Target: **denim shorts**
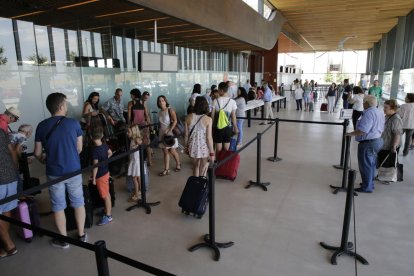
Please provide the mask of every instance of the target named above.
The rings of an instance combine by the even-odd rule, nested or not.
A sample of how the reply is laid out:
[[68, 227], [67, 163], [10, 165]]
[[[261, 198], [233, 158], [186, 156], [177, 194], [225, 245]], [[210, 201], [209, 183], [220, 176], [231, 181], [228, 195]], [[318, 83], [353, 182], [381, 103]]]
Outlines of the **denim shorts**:
[[[17, 181], [13, 181], [15, 182], [7, 183], [9, 184], [0, 185], [0, 199], [4, 199], [10, 196], [17, 194]], [[2, 205], [0, 205], [0, 214], [10, 211], [16, 208], [18, 203], [17, 199], [14, 200], [9, 202]]]
[[[71, 207], [76, 208], [84, 206], [84, 200], [82, 182], [82, 175], [78, 175], [63, 181], [55, 184], [49, 187], [50, 200], [51, 202], [53, 212], [63, 211], [67, 207], [66, 200], [66, 191], [67, 191]], [[48, 180], [54, 180], [60, 177], [54, 176], [48, 176]]]

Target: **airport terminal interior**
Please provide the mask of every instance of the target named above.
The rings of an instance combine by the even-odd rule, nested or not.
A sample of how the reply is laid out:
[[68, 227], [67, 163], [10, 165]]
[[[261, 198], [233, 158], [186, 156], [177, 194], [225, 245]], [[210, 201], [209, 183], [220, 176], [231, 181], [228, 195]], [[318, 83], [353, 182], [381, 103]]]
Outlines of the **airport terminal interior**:
[[[276, 123], [260, 125], [263, 109], [251, 109], [251, 126], [244, 120], [244, 135], [237, 178], [233, 180], [215, 179], [215, 238], [217, 242], [234, 241], [234, 246], [220, 249], [220, 260], [215, 262], [212, 249], [202, 248], [190, 253], [187, 248], [202, 241], [211, 224], [210, 210], [200, 219], [182, 213], [178, 201], [192, 170], [190, 158], [179, 150], [182, 169], [176, 173], [174, 161], [168, 176], [158, 176], [164, 170], [162, 149], [154, 148], [154, 163], [149, 169], [148, 202], [161, 201], [148, 215], [143, 208], [125, 211], [130, 205], [125, 174], [114, 175], [116, 196], [112, 222], [103, 226], [96, 226], [99, 217], [95, 215], [93, 227], [86, 229], [89, 244], [104, 239], [108, 250], [175, 275], [408, 275], [414, 275], [414, 265], [412, 261], [414, 217], [414, 150], [404, 155], [400, 149], [399, 161], [404, 167], [404, 181], [389, 183], [376, 182], [374, 193], [358, 193], [353, 200], [348, 241], [354, 244], [353, 249], [370, 263], [366, 266], [347, 255], [339, 256], [337, 265], [331, 265], [332, 252], [320, 247], [320, 241], [340, 247], [347, 192], [334, 193], [330, 185], [342, 186], [344, 171], [333, 166], [342, 163], [343, 120], [340, 116], [343, 100], [339, 94], [333, 114], [321, 110], [330, 82], [341, 84], [347, 78], [352, 85], [368, 90], [377, 79], [383, 92], [378, 108], [382, 111], [384, 100], [395, 99], [402, 105], [408, 93], [414, 93], [414, 0], [381, 1], [227, 0], [173, 0], [97, 0], [25, 1], [0, 1], [0, 112], [13, 107], [20, 111], [19, 121], [9, 125], [14, 132], [21, 123], [36, 126], [50, 115], [45, 106], [46, 97], [55, 91], [67, 95], [68, 117], [80, 120], [84, 103], [91, 92], [99, 92], [101, 105], [114, 95], [115, 89], [122, 88], [124, 107], [130, 99], [130, 89], [137, 88], [150, 94], [148, 105], [152, 122], [158, 122], [156, 97], [165, 95], [181, 120], [185, 117], [194, 83], [201, 84], [203, 94], [214, 84], [230, 80], [230, 91], [247, 83], [271, 83], [277, 100], [272, 110], [275, 118], [281, 119], [276, 133]], [[50, 237], [35, 235], [30, 244], [17, 235], [17, 226], [12, 225], [10, 232], [18, 250], [18, 254], [0, 259], [1, 275], [98, 275], [94, 252], [71, 244], [67, 250], [50, 247]], [[313, 112], [297, 110], [292, 85], [295, 79], [317, 82]], [[35, 199], [40, 213], [40, 227], [57, 232], [51, 211], [48, 190], [44, 189]], [[144, 271], [108, 257], [110, 275], [151, 275]], [[358, 142], [352, 137], [349, 152], [349, 168], [357, 171], [355, 187], [361, 182], [357, 156]], [[45, 166], [34, 159], [30, 162], [31, 175], [46, 184]], [[245, 188], [251, 180], [256, 182], [258, 161], [261, 182], [270, 182], [266, 192], [260, 187]], [[34, 150], [33, 134], [28, 143], [28, 153]], [[259, 154], [257, 139], [259, 132], [262, 140]], [[85, 172], [83, 178], [86, 185], [91, 173]], [[276, 156], [282, 159], [274, 163], [267, 158]], [[76, 237], [76, 231], [69, 231], [67, 236]], [[353, 131], [352, 121], [345, 131]]]

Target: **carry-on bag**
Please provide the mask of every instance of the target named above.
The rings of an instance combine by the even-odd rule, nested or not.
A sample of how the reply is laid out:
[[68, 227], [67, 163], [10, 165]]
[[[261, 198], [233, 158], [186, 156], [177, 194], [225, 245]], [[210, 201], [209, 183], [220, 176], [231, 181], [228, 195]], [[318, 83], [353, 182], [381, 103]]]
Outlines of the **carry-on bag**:
[[182, 208], [182, 212], [188, 215], [188, 214], [192, 213], [196, 217], [200, 219], [204, 214], [206, 210], [208, 202], [208, 182], [206, 177], [200, 177], [190, 176], [187, 181], [186, 185], [183, 191], [180, 199], [178, 205]]
[[[15, 212], [15, 218], [22, 222], [29, 224], [31, 224], [34, 226], [40, 226], [40, 216], [38, 211], [36, 202], [32, 199], [26, 199], [19, 202]], [[31, 242], [34, 235], [33, 231], [29, 229], [18, 227], [18, 235], [23, 238], [26, 242]]]
[[[91, 228], [93, 224], [93, 207], [89, 192], [89, 189], [87, 185], [82, 185], [83, 187], [84, 203], [86, 216], [85, 221], [85, 228]], [[70, 202], [68, 196], [69, 195], [66, 195], [67, 207], [65, 210], [67, 231], [68, 230], [69, 231], [77, 229], [76, 219], [75, 218], [74, 209], [70, 206]]]
[[328, 111], [328, 104], [326, 103], [322, 103], [320, 107], [320, 111]]
[[388, 158], [392, 158], [389, 156], [393, 153], [390, 152], [382, 162], [380, 165], [380, 167], [378, 169], [378, 173], [377, 178], [379, 181], [390, 182], [396, 182], [398, 178], [397, 177], [397, 168], [398, 158], [397, 153], [396, 155], [395, 153], [396, 157], [394, 161], [394, 166], [390, 167], [385, 167], [384, 165]]
[[227, 162], [220, 166], [216, 168], [215, 173], [216, 177], [219, 178], [227, 179], [233, 181], [236, 179], [239, 166], [240, 162], [240, 155], [237, 153], [230, 151], [221, 150], [217, 155], [217, 161], [219, 162], [227, 157], [231, 155], [235, 155], [227, 161]]

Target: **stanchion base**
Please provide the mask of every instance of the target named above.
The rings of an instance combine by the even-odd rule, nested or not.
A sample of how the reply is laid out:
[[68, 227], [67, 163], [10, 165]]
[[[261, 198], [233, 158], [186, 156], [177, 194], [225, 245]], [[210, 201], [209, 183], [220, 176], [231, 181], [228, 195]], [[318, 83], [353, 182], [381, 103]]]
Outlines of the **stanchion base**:
[[249, 189], [250, 187], [255, 186], [261, 187], [264, 191], [267, 191], [267, 187], [265, 187], [270, 185], [270, 182], [263, 182], [257, 183], [256, 181], [252, 181], [252, 180], [248, 182], [251, 183], [246, 186], [245, 185], [245, 189]]
[[188, 250], [191, 252], [203, 247], [207, 247], [214, 250], [214, 255], [213, 259], [216, 261], [219, 261], [220, 257], [220, 252], [219, 248], [227, 248], [232, 246], [233, 244], [234, 246], [234, 242], [228, 242], [224, 243], [212, 242], [209, 238], [209, 234], [205, 234], [203, 239], [206, 242], [200, 243], [190, 247]]
[[[339, 192], [347, 192], [347, 188], [345, 187], [336, 186], [330, 185], [330, 189], [331, 188], [335, 189], [331, 192], [334, 194], [337, 194]], [[357, 195], [359, 194], [354, 191], [353, 195], [355, 196], [359, 196]]]
[[282, 158], [276, 157], [270, 157], [266, 159], [273, 162], [277, 162], [282, 160]]
[[335, 251], [331, 258], [331, 264], [333, 265], [337, 265], [337, 257], [338, 257], [345, 254], [351, 256], [355, 257], [356, 259], [362, 263], [362, 264], [367, 265], [369, 264], [367, 260], [365, 258], [358, 254], [352, 251], [353, 247], [353, 246], [352, 242], [348, 242], [347, 247], [346, 249], [342, 249], [341, 247], [336, 247], [328, 245], [323, 242], [320, 242], [320, 245], [324, 248], [328, 250], [332, 250]]
[[130, 211], [135, 209], [138, 208], [143, 208], [145, 209], [147, 214], [150, 214], [151, 212], [151, 206], [156, 206], [160, 204], [160, 201], [150, 203], [146, 202], [145, 204], [140, 200], [138, 200], [136, 204], [131, 206], [126, 209], [126, 211]]
[[343, 165], [333, 165], [334, 168], [339, 169], [344, 169]]

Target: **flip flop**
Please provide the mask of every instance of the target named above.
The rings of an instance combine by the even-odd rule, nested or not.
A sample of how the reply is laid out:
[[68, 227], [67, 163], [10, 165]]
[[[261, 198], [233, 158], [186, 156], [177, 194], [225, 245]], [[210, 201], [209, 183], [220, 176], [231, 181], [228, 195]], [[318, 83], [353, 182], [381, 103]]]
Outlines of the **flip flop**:
[[18, 251], [16, 247], [13, 248], [7, 251], [4, 251], [0, 253], [0, 259], [7, 257], [12, 256], [18, 253]]

